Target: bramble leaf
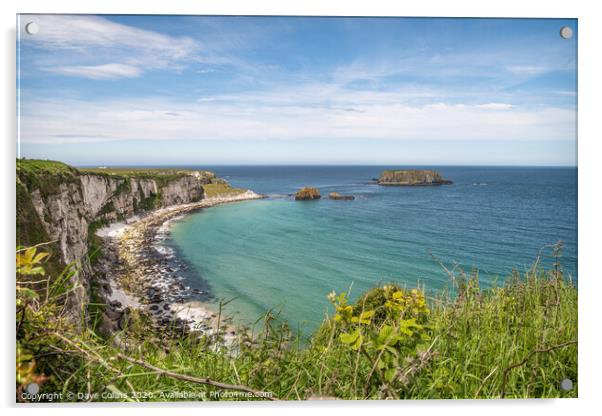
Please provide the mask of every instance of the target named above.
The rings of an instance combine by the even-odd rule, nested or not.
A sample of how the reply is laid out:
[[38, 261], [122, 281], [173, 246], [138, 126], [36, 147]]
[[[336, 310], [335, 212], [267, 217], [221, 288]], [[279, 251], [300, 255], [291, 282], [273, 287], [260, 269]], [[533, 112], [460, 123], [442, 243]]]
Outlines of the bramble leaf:
[[354, 323], [366, 324], [370, 324], [371, 323], [371, 319], [374, 315], [376, 311], [370, 310], [372, 311], [365, 311], [361, 313], [358, 317], [354, 317], [350, 320]]
[[340, 338], [343, 343], [347, 344], [351, 344], [355, 342], [359, 336], [360, 335], [359, 330], [357, 330], [351, 333], [344, 333], [340, 334]]

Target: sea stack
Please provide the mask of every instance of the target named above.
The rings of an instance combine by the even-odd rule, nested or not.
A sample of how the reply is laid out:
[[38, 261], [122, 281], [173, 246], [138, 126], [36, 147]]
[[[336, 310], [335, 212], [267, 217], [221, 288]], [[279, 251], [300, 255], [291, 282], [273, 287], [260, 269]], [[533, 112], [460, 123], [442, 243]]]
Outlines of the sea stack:
[[335, 200], [353, 200], [356, 198], [352, 195], [343, 195], [339, 193], [335, 192], [331, 192], [330, 194], [329, 192], [329, 198]]
[[305, 187], [296, 192], [295, 196], [295, 200], [313, 200], [320, 199], [321, 197], [319, 190], [315, 188], [311, 187]]
[[431, 186], [452, 184], [453, 182], [442, 177], [439, 172], [432, 170], [385, 170], [378, 180], [378, 185], [391, 186]]

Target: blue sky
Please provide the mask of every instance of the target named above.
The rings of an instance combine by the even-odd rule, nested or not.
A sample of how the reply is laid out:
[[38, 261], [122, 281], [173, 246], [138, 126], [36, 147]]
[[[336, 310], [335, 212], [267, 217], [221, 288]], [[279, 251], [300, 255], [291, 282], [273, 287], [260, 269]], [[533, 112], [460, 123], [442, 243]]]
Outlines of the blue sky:
[[[19, 153], [24, 157], [61, 160], [75, 165], [148, 164], [367, 164], [576, 165], [576, 75], [577, 20], [370, 18], [228, 17], [155, 16], [21, 15], [19, 31]], [[573, 39], [562, 39], [558, 32], [563, 25], [573, 27]], [[37, 35], [28, 35], [23, 28], [32, 20], [40, 26]]]

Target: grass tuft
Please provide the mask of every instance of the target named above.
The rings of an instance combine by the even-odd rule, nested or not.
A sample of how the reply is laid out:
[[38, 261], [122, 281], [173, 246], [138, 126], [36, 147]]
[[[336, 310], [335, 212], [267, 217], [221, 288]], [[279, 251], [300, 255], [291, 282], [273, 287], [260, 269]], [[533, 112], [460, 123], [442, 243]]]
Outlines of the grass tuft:
[[245, 189], [235, 188], [231, 187], [228, 183], [213, 183], [209, 184], [203, 185], [204, 195], [208, 198], [218, 197], [233, 196], [241, 194], [247, 191]]

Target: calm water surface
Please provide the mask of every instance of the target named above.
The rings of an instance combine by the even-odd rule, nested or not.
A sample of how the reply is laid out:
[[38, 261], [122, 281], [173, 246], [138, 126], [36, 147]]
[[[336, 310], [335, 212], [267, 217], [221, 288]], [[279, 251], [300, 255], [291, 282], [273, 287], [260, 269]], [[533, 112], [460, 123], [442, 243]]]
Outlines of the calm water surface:
[[[478, 267], [482, 284], [486, 286], [507, 276], [513, 269], [524, 270], [533, 262], [542, 248], [561, 240], [564, 244], [562, 263], [564, 270], [577, 279], [577, 170], [573, 168], [437, 167], [444, 177], [454, 180], [454, 185], [437, 187], [382, 187], [369, 182], [387, 167], [297, 166], [219, 166], [207, 168], [230, 181], [233, 186], [248, 188], [267, 195], [269, 199], [244, 202], [210, 208], [188, 216], [174, 224], [170, 243], [192, 267], [194, 273], [187, 278], [208, 285], [216, 299], [237, 298], [226, 307], [240, 322], [251, 323], [269, 308], [281, 309], [282, 316], [306, 335], [316, 328], [329, 307], [326, 296], [330, 291], [350, 291], [355, 296], [380, 283], [395, 282], [410, 286], [422, 283], [431, 291], [449, 287], [449, 279], [429, 253], [451, 266], [455, 261], [466, 270]], [[302, 186], [318, 186], [323, 196], [333, 191], [357, 196], [354, 201], [295, 201], [289, 196]], [[549, 266], [553, 260], [547, 257], [544, 264]]]

